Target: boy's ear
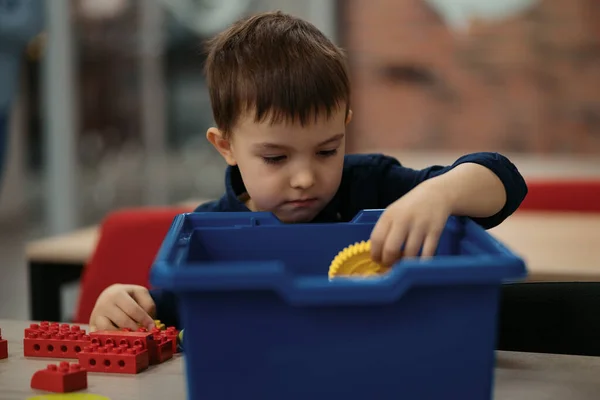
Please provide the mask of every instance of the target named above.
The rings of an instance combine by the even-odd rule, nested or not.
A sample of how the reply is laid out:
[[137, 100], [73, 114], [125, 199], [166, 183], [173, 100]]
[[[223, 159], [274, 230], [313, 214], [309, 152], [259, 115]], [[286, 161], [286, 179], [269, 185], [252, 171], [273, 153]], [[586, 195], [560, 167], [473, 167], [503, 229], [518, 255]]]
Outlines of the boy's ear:
[[349, 109], [347, 115], [345, 124], [347, 125], [351, 122], [353, 115], [353, 113], [351, 109]]
[[232, 149], [230, 140], [226, 139], [222, 133], [217, 127], [212, 127], [207, 130], [206, 136], [208, 140], [219, 152], [224, 158], [227, 163], [232, 166], [237, 164]]

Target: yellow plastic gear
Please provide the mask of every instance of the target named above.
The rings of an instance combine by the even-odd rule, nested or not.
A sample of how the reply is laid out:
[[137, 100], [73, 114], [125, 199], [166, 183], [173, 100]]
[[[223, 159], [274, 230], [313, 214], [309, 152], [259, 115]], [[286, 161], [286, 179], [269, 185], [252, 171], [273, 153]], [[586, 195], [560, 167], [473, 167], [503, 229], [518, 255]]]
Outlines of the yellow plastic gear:
[[365, 277], [384, 274], [391, 269], [381, 265], [372, 260], [370, 255], [371, 249], [371, 241], [361, 241], [347, 247], [338, 253], [332, 262], [329, 268], [329, 279], [344, 276], [360, 276]]
[[[165, 324], [164, 324], [159, 320], [154, 320], [155, 327], [159, 329], [160, 330], [165, 330], [166, 328]], [[141, 323], [137, 323], [138, 327], [142, 327], [143, 325]]]
[[103, 396], [94, 394], [84, 393], [61, 393], [59, 394], [46, 394], [27, 398], [27, 400], [111, 400], [107, 397]]

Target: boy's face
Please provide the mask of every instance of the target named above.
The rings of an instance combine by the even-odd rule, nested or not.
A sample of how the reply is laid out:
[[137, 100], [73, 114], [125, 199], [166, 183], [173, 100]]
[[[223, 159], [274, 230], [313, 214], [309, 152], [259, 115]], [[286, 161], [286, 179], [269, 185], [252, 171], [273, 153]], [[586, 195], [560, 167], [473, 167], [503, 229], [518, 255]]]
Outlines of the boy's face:
[[216, 128], [209, 129], [207, 136], [230, 165], [238, 165], [243, 180], [250, 198], [246, 204], [253, 211], [271, 211], [283, 222], [289, 223], [310, 221], [326, 206], [336, 193], [341, 180], [345, 150], [345, 133], [351, 114], [346, 118], [345, 108], [331, 114], [329, 120], [325, 114], [303, 127], [298, 123], [294, 124], [286, 123], [271, 124], [267, 121], [260, 123], [255, 122], [252, 115], [241, 118], [229, 140], [225, 140]]

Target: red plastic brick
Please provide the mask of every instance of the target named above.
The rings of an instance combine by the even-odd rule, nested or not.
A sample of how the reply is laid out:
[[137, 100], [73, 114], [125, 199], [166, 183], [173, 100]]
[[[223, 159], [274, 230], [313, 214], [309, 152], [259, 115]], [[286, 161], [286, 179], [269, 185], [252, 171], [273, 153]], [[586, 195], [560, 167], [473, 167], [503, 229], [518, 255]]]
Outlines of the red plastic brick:
[[165, 329], [167, 330], [162, 331], [164, 336], [166, 336], [172, 343], [172, 348], [173, 353], [177, 353], [178, 347], [177, 342], [179, 331], [174, 327], [169, 327]]
[[3, 339], [2, 340], [1, 329], [0, 332], [0, 359], [4, 359], [8, 357], [8, 344], [7, 340]]
[[120, 346], [127, 345], [131, 347], [139, 346], [148, 351], [149, 363], [151, 365], [159, 364], [173, 357], [172, 344], [172, 339], [164, 334], [165, 331], [155, 328], [150, 331], [142, 327], [136, 331], [132, 331], [128, 329], [124, 329], [119, 331], [97, 331], [90, 334], [91, 340], [93, 344], [97, 344], [103, 346], [109, 345]]
[[145, 328], [140, 328], [136, 331], [132, 331], [128, 329], [124, 329], [119, 331], [98, 331], [90, 333], [90, 336], [92, 344], [97, 344], [101, 346], [113, 345], [114, 346], [119, 346], [126, 344], [130, 347], [140, 346], [144, 349], [148, 349], [148, 347], [152, 345], [153, 336], [153, 332], [149, 331]]
[[156, 344], [154, 354], [150, 354], [150, 364], [152, 365], [159, 364], [173, 357], [172, 345], [170, 339], [165, 336], [155, 336], [155, 340]]
[[71, 325], [63, 323], [43, 321], [38, 324], [31, 324], [30, 327], [25, 329], [24, 333], [26, 337], [29, 332], [43, 332], [58, 333], [60, 332], [65, 333], [86, 334], [85, 330], [81, 329], [79, 325]]
[[33, 389], [59, 393], [64, 393], [87, 389], [87, 371], [78, 364], [74, 363], [70, 364], [67, 362], [62, 362], [58, 365], [52, 364], [48, 365], [46, 369], [36, 371], [32, 377], [30, 386]]
[[118, 373], [125, 374], [136, 374], [148, 368], [149, 364], [149, 359], [148, 350], [144, 349], [139, 346], [129, 348], [127, 343], [115, 348], [113, 345], [101, 346], [97, 344], [92, 344], [85, 347], [83, 351], [78, 354], [79, 363], [83, 366], [90, 372]]
[[76, 359], [78, 354], [91, 340], [86, 331], [75, 325], [42, 322], [41, 324], [32, 324], [24, 330], [25, 337], [23, 341], [24, 353], [25, 357], [71, 358]]
[[0, 359], [6, 359], [8, 356], [8, 344], [7, 340], [0, 339]]
[[173, 329], [168, 330], [162, 330], [158, 327], [151, 330], [152, 335], [152, 339], [149, 343], [149, 348], [148, 346], [150, 361], [150, 365], [159, 364], [173, 357], [173, 354], [176, 353], [177, 345], [177, 331]]

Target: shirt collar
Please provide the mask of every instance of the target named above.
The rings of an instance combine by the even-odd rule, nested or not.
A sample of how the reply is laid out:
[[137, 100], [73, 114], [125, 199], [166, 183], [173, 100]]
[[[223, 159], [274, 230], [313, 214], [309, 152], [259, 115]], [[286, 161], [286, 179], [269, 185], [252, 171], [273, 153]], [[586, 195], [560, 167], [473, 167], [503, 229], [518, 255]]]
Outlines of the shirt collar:
[[246, 189], [244, 184], [238, 166], [228, 166], [226, 170], [225, 179], [225, 199], [228, 205], [227, 209], [238, 212], [246, 212], [250, 211], [244, 203], [240, 200], [240, 196], [246, 192]]

